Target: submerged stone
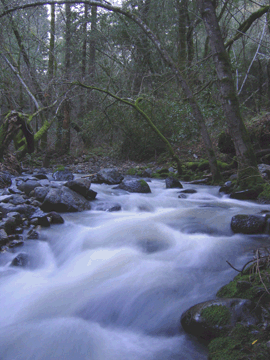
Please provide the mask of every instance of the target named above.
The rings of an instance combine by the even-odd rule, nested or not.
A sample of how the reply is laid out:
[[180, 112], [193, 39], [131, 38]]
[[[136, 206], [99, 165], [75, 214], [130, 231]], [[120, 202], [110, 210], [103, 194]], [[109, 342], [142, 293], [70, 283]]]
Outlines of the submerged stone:
[[113, 188], [116, 189], [120, 189], [125, 190], [132, 193], [151, 193], [151, 190], [149, 186], [146, 181], [142, 180], [124, 180], [116, 187]]
[[239, 214], [234, 216], [233, 216], [231, 220], [231, 228], [234, 233], [253, 234], [263, 234], [266, 227], [266, 218], [260, 215], [251, 215]]

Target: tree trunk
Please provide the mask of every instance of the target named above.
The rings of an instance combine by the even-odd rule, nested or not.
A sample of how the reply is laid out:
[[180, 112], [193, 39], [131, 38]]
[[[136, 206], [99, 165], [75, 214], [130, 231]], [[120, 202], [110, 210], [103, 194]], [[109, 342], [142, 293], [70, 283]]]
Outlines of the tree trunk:
[[188, 1], [186, 0], [177, 0], [176, 4], [178, 12], [178, 40], [177, 45], [178, 49], [178, 64], [180, 71], [184, 71], [186, 69], [187, 53], [187, 36], [188, 14]]
[[[86, 73], [87, 55], [87, 47], [88, 39], [87, 32], [88, 14], [89, 8], [88, 4], [84, 4], [84, 15], [83, 32], [83, 36], [82, 53], [82, 57], [81, 76], [81, 81], [84, 82], [85, 80]], [[85, 111], [86, 99], [87, 93], [84, 89], [84, 91], [80, 96], [80, 110], [78, 114], [83, 115]]]
[[[67, 81], [70, 77], [71, 54], [70, 50], [71, 46], [71, 5], [67, 3], [65, 5], [66, 24], [65, 41], [65, 73], [66, 79]], [[63, 106], [64, 110], [63, 128], [62, 139], [62, 151], [67, 153], [70, 149], [70, 102], [68, 98], [64, 102]]]
[[259, 176], [255, 155], [250, 141], [249, 136], [241, 116], [239, 104], [233, 79], [231, 65], [229, 56], [226, 51], [217, 19], [213, 4], [211, 0], [199, 0], [198, 2], [207, 33], [209, 37], [214, 62], [218, 79], [219, 79], [219, 87], [222, 100], [222, 106], [226, 119], [230, 134], [233, 140], [236, 152], [238, 163], [238, 178], [239, 182], [244, 181], [247, 177], [254, 176]]
[[[91, 9], [91, 34], [89, 48], [89, 70], [90, 80], [92, 84], [95, 76], [96, 58], [96, 39], [97, 33], [96, 29], [97, 25], [97, 6], [92, 6]], [[90, 92], [89, 94], [88, 107], [91, 112], [94, 108], [94, 100], [93, 96], [95, 96]]]

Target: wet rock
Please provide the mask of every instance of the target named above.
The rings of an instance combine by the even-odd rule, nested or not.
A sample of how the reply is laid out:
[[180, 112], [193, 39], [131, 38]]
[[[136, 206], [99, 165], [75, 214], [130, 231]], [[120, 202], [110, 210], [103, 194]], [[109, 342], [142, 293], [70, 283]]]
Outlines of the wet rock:
[[0, 198], [0, 202], [8, 203], [12, 198], [14, 196], [10, 195], [1, 195]]
[[219, 190], [219, 192], [223, 192], [223, 193], [227, 194], [231, 193], [233, 189], [233, 185], [231, 181], [227, 181]]
[[53, 211], [47, 214], [50, 219], [51, 224], [63, 224], [64, 222], [64, 220], [61, 215], [56, 212]]
[[264, 216], [258, 215], [245, 215], [240, 214], [233, 216], [231, 220], [231, 228], [234, 233], [253, 234], [259, 234], [264, 233], [264, 231], [266, 227], [266, 219]]
[[22, 195], [12, 195], [12, 197], [9, 202], [14, 205], [20, 205], [25, 203], [26, 201]]
[[151, 193], [151, 190], [148, 184], [143, 180], [137, 180], [133, 179], [135, 180], [124, 180], [116, 187], [113, 188], [116, 189], [120, 189], [125, 190], [132, 193]]
[[240, 200], [253, 200], [257, 199], [257, 198], [259, 194], [257, 191], [253, 190], [247, 190], [249, 189], [241, 191], [231, 193], [230, 198]]
[[168, 244], [158, 240], [152, 239], [143, 239], [145, 240], [141, 240], [138, 242], [138, 246], [140, 247], [143, 252], [151, 254], [152, 253], [153, 253], [166, 250], [170, 247], [169, 246]]
[[20, 247], [24, 245], [24, 241], [21, 239], [19, 240], [13, 240], [9, 241], [8, 246], [10, 248]]
[[1, 171], [0, 174], [0, 187], [1, 189], [5, 188], [10, 187], [12, 183], [12, 179], [11, 175], [7, 172], [5, 171]]
[[112, 212], [116, 211], [120, 211], [121, 209], [121, 205], [113, 203], [107, 202], [100, 202], [93, 204], [92, 208], [93, 210], [104, 211]]
[[16, 221], [16, 225], [20, 225], [22, 222], [22, 217], [20, 213], [18, 212], [14, 212], [16, 211], [12, 212], [11, 212], [7, 214], [7, 217], [10, 218], [14, 218]]
[[26, 204], [21, 204], [23, 205], [18, 205], [13, 207], [11, 211], [18, 212], [24, 217], [28, 218], [29, 217], [36, 211], [36, 208], [34, 206]]
[[106, 168], [108, 169], [103, 169], [98, 172], [97, 177], [97, 182], [99, 183], [103, 183], [111, 185], [119, 184], [125, 178], [119, 173], [117, 168]]
[[182, 184], [179, 181], [179, 180], [173, 177], [169, 177], [165, 179], [166, 188], [168, 189], [171, 188], [183, 188]]
[[259, 163], [258, 168], [261, 174], [264, 179], [269, 180], [270, 178], [270, 165], [264, 164], [260, 164]]
[[3, 218], [4, 222], [4, 229], [8, 236], [9, 235], [10, 235], [14, 233], [17, 226], [16, 219], [12, 217], [4, 219]]
[[153, 170], [149, 168], [148, 168], [144, 170], [143, 170], [141, 174], [142, 177], [151, 177], [153, 172]]
[[187, 195], [185, 194], [181, 194], [177, 197], [179, 198], [186, 199], [187, 197]]
[[45, 198], [49, 191], [49, 188], [47, 187], [36, 187], [31, 195], [38, 201], [41, 202], [43, 202]]
[[34, 177], [40, 180], [47, 179], [48, 179], [47, 175], [42, 173], [36, 173], [38, 174], [33, 174], [33, 178]]
[[20, 253], [12, 260], [11, 265], [11, 266], [22, 267], [28, 267], [30, 264], [30, 258], [28, 254], [24, 253]]
[[17, 188], [17, 186], [12, 186], [8, 188], [9, 193], [14, 194], [18, 194], [18, 195], [22, 194], [22, 191]]
[[8, 236], [5, 230], [4, 229], [0, 229], [0, 246], [2, 246], [6, 245], [6, 244], [8, 241]]
[[78, 182], [86, 186], [88, 190], [90, 188], [91, 184], [91, 179], [88, 177], [81, 177], [83, 178], [78, 178], [77, 177], [76, 182]]
[[194, 189], [185, 189], [179, 192], [182, 194], [193, 194], [198, 192]]
[[88, 200], [94, 200], [97, 194], [95, 191], [89, 189], [89, 186], [88, 186], [81, 182], [80, 181], [72, 180], [73, 181], [69, 181], [63, 185], [65, 186], [79, 194], [86, 198]]
[[60, 212], [74, 212], [87, 210], [91, 210], [91, 205], [84, 197], [64, 186], [60, 188], [51, 188], [45, 198], [42, 204], [41, 209], [45, 212], [49, 212], [53, 211]]
[[74, 175], [70, 171], [66, 169], [67, 170], [60, 170], [55, 172], [52, 176], [55, 181], [69, 181], [74, 179]]
[[42, 210], [38, 209], [29, 219], [30, 224], [35, 225], [39, 225], [43, 227], [48, 227], [50, 226], [50, 222], [48, 218], [48, 214], [43, 212]]
[[35, 189], [36, 187], [40, 187], [40, 183], [38, 181], [34, 180], [27, 180], [25, 181], [21, 181], [18, 183], [17, 184], [18, 189], [25, 193], [27, 195], [29, 195], [31, 191]]
[[34, 229], [30, 229], [27, 234], [27, 239], [32, 240], [40, 239], [39, 238], [39, 233]]
[[230, 332], [238, 322], [244, 325], [256, 325], [261, 319], [261, 311], [260, 307], [256, 307], [256, 304], [249, 300], [245, 299], [218, 299], [208, 301], [195, 305], [182, 314], [181, 319], [181, 325], [185, 331], [199, 338], [210, 340], [216, 337], [224, 336]]
[[95, 190], [89, 189], [87, 192], [86, 196], [85, 197], [86, 199], [90, 201], [95, 200], [96, 196], [97, 196], [97, 192], [93, 191]]

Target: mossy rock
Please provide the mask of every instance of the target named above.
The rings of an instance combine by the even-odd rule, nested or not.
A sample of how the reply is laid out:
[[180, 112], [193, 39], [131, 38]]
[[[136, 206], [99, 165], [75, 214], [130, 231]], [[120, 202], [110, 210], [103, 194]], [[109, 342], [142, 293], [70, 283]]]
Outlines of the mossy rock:
[[261, 331], [261, 329], [255, 326], [244, 326], [238, 323], [228, 336], [224, 337], [220, 337], [215, 339], [211, 341], [208, 347], [209, 351], [209, 360], [264, 360], [269, 359], [270, 355], [269, 349], [266, 344], [267, 340], [269, 336], [267, 331]]
[[[228, 284], [224, 286], [216, 293], [219, 298], [244, 298], [256, 302], [260, 301], [261, 305], [267, 304], [270, 300], [270, 295], [266, 292], [264, 287], [261, 281], [259, 274], [253, 272], [253, 267], [251, 267], [242, 274], [239, 274]], [[261, 275], [265, 285], [269, 289], [270, 287], [270, 268], [264, 268], [259, 271], [261, 271]]]
[[127, 175], [131, 175], [132, 176], [137, 174], [137, 169], [133, 168], [131, 168], [127, 170]]
[[208, 341], [217, 337], [224, 336], [230, 332], [238, 322], [244, 324], [252, 324], [256, 325], [261, 319], [261, 314], [259, 310], [255, 310], [256, 304], [249, 300], [243, 299], [230, 298], [228, 299], [220, 299], [208, 301], [195, 305], [182, 314], [181, 321], [182, 326], [185, 331], [197, 337]]
[[265, 183], [263, 186], [262, 190], [259, 194], [258, 198], [260, 202], [266, 203], [270, 203], [270, 185], [269, 183]]
[[230, 323], [231, 316], [230, 312], [226, 306], [220, 305], [212, 305], [212, 306], [204, 308], [201, 313], [201, 316], [206, 322], [209, 326], [219, 326], [217, 327], [229, 325], [228, 324]]

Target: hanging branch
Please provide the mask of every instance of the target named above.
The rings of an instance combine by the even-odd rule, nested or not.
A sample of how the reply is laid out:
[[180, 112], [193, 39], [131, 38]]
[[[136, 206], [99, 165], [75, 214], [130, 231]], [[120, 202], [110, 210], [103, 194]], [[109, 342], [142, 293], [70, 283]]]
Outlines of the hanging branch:
[[263, 15], [269, 11], [270, 7], [270, 5], [266, 6], [261, 7], [258, 11], [257, 11], [253, 13], [241, 24], [240, 25], [237, 30], [237, 34], [225, 44], [225, 46], [226, 48], [230, 48], [233, 43], [240, 38], [246, 33], [253, 23], [256, 20], [263, 16]]
[[239, 96], [241, 92], [247, 79], [248, 75], [255, 60], [259, 51], [262, 41], [265, 31], [267, 22], [267, 18], [264, 23], [264, 27], [262, 32], [258, 46], [254, 56], [251, 62], [247, 71], [244, 79], [240, 89], [238, 93]]
[[182, 166], [180, 160], [176, 154], [175, 153], [169, 141], [168, 140], [160, 131], [154, 124], [148, 115], [140, 108], [139, 103], [144, 99], [140, 97], [140, 98], [136, 99], [135, 103], [125, 99], [119, 97], [106, 90], [101, 89], [94, 86], [90, 86], [83, 84], [78, 81], [76, 82], [72, 82], [72, 85], [77, 85], [90, 90], [95, 90], [104, 93], [120, 102], [133, 108], [138, 112], [140, 113], [142, 117], [146, 120], [148, 124], [156, 133], [162, 140], [167, 146], [170, 154], [175, 162], [176, 160], [178, 170], [178, 174], [181, 175], [182, 171]]
[[33, 94], [32, 94], [30, 90], [21, 77], [18, 72], [10, 62], [5, 55], [1, 53], [1, 55], [4, 59], [13, 72], [16, 76], [25, 89], [28, 94], [34, 103], [38, 111], [40, 108], [40, 107], [36, 99]]

